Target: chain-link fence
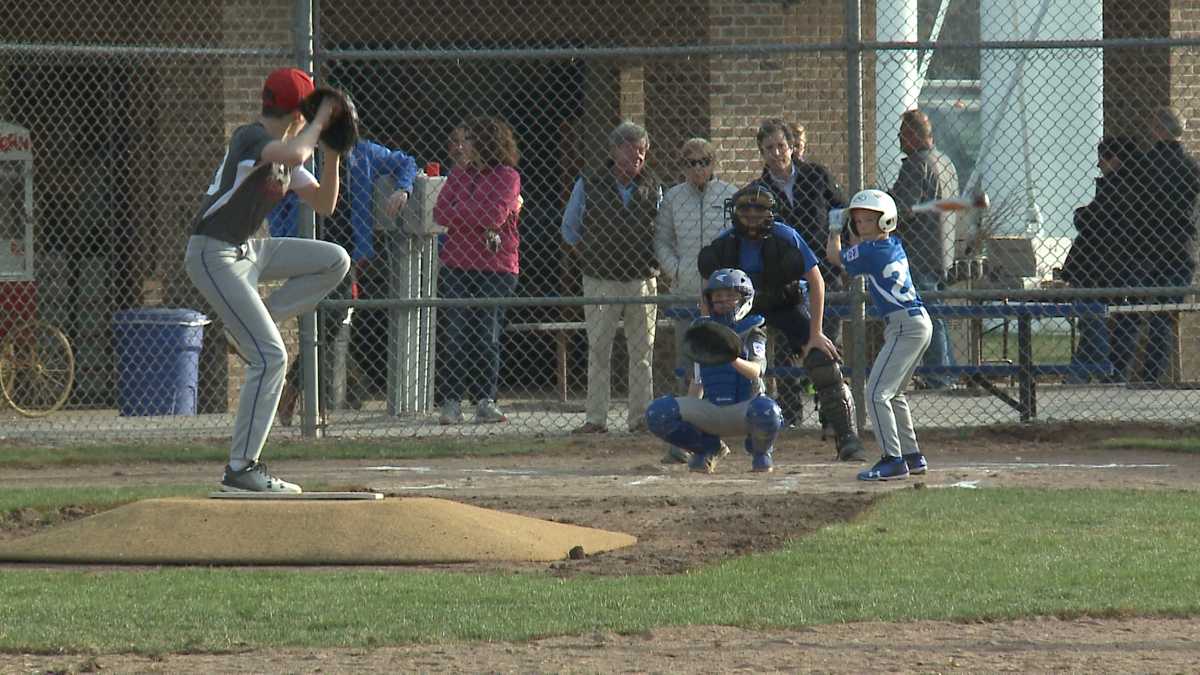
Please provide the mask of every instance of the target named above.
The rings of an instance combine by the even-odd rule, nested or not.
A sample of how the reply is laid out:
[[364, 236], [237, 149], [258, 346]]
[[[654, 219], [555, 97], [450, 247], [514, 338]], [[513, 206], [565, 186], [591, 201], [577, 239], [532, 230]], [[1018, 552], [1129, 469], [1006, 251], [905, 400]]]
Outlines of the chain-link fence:
[[[898, 290], [916, 286], [934, 319], [934, 335], [909, 397], [918, 426], [976, 425], [1036, 419], [1196, 421], [1200, 359], [1193, 285], [1197, 192], [1194, 61], [1200, 4], [1085, 0], [904, 0], [860, 2], [351, 2], [45, 3], [12, 0], [0, 14], [0, 287], [5, 434], [15, 436], [228, 434], [246, 373], [243, 359], [225, 341], [229, 315], [202, 298], [183, 267], [184, 254], [199, 208], [235, 130], [260, 118], [263, 78], [277, 66], [298, 66], [353, 96], [365, 139], [340, 162], [340, 197], [331, 216], [317, 216], [291, 196], [267, 216], [262, 234], [321, 238], [343, 246], [353, 262], [345, 281], [321, 305], [313, 334], [289, 317], [278, 324], [290, 358], [274, 433], [370, 436], [637, 430], [653, 397], [686, 391], [696, 371], [679, 357], [679, 341], [712, 266], [746, 268], [758, 285], [753, 311], [769, 317], [768, 389], [798, 427], [818, 429], [811, 385], [793, 354], [806, 343], [814, 281], [781, 250], [810, 248], [826, 292], [825, 332], [840, 345], [861, 409], [865, 373], [884, 340], [871, 297], [825, 259], [830, 216], [859, 188], [878, 187], [894, 195], [912, 280], [895, 277]], [[736, 229], [728, 199], [755, 181], [770, 193], [783, 228], [760, 240]], [[991, 208], [934, 213], [910, 208], [928, 200], [986, 193]], [[265, 298], [286, 283], [263, 278]], [[275, 406], [273, 384], [259, 402]], [[319, 181], [331, 160], [315, 161]]]

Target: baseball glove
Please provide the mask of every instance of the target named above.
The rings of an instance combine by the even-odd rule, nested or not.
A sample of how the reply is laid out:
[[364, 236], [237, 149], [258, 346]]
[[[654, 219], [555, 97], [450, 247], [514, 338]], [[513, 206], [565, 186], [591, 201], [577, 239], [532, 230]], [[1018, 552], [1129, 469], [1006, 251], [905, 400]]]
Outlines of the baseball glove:
[[320, 87], [316, 89], [301, 102], [300, 110], [306, 120], [311, 121], [316, 115], [325, 97], [333, 97], [337, 102], [335, 110], [328, 124], [320, 133], [320, 141], [333, 151], [342, 154], [348, 152], [359, 140], [359, 120], [355, 106], [348, 95], [338, 90], [326, 87]]
[[711, 319], [702, 317], [694, 321], [684, 334], [683, 345], [683, 353], [686, 358], [702, 365], [720, 365], [729, 363], [736, 359], [741, 350], [741, 339], [731, 328]]

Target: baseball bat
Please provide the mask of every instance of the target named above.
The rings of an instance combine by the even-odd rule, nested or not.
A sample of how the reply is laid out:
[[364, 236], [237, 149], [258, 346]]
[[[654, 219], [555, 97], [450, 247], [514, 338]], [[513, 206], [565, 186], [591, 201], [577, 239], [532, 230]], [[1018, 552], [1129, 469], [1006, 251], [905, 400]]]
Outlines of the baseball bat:
[[963, 211], [970, 209], [987, 209], [990, 205], [990, 200], [985, 192], [980, 191], [969, 195], [960, 195], [956, 197], [932, 200], [916, 204], [910, 209], [915, 213], [929, 212], [942, 214], [950, 212]]

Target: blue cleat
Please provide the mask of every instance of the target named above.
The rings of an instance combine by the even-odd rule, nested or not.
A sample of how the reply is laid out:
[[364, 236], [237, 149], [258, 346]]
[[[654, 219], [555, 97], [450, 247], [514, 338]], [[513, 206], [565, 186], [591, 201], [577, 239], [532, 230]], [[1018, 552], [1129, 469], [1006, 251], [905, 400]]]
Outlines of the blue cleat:
[[909, 474], [909, 469], [903, 457], [884, 456], [874, 466], [867, 470], [858, 473], [857, 478], [863, 481], [883, 481], [907, 478]]
[[925, 457], [919, 452], [916, 453], [904, 454], [903, 458], [908, 469], [909, 475], [924, 475], [927, 471], [927, 462]]
[[773, 472], [773, 465], [772, 454], [769, 450], [766, 452], [752, 455], [752, 466], [751, 471], [764, 473]]

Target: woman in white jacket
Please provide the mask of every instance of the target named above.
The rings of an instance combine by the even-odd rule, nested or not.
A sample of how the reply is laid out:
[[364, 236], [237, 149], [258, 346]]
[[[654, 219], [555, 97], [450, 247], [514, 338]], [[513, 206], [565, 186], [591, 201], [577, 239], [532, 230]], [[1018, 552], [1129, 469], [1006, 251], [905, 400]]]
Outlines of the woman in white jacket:
[[[711, 142], [702, 138], [692, 138], [681, 146], [681, 156], [686, 180], [666, 191], [656, 218], [655, 251], [661, 270], [660, 281], [666, 279], [673, 295], [682, 295], [699, 299], [704, 280], [699, 274], [697, 259], [700, 250], [730, 225], [723, 204], [737, 191], [734, 185], [713, 177], [716, 167], [715, 148]], [[693, 317], [675, 318], [676, 365], [684, 374], [684, 392], [692, 373], [692, 365], [682, 358], [682, 336]], [[673, 448], [667, 458], [687, 462], [687, 452]]]

